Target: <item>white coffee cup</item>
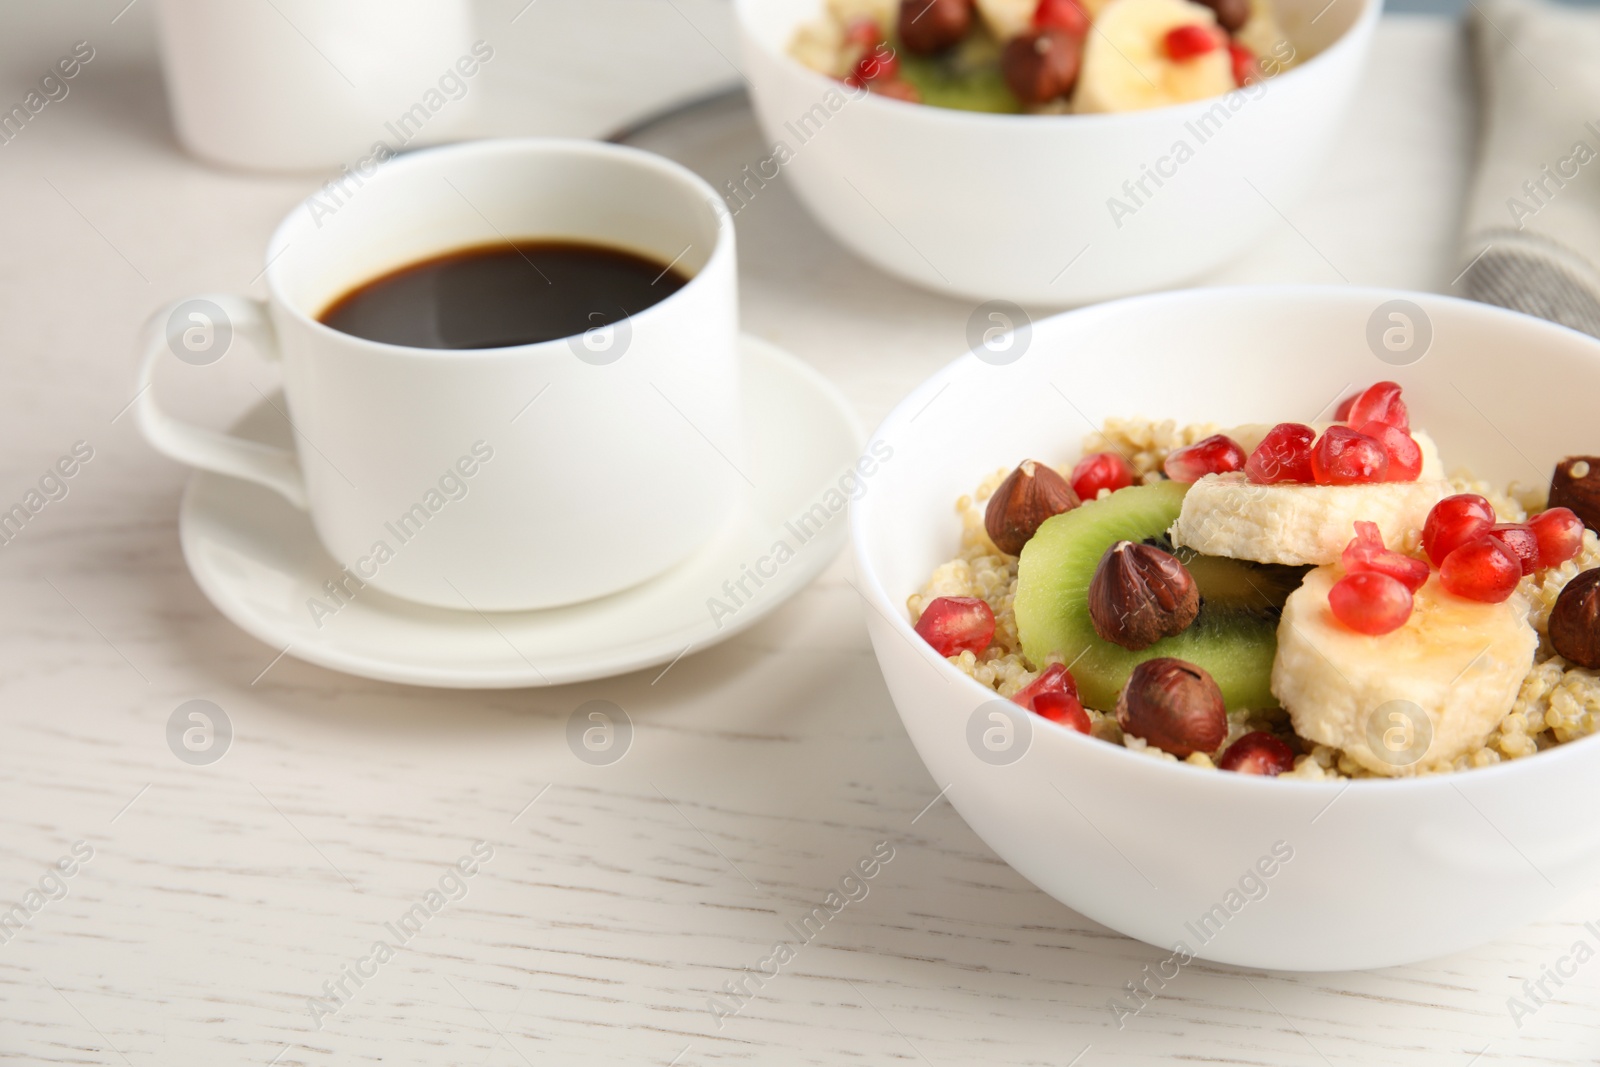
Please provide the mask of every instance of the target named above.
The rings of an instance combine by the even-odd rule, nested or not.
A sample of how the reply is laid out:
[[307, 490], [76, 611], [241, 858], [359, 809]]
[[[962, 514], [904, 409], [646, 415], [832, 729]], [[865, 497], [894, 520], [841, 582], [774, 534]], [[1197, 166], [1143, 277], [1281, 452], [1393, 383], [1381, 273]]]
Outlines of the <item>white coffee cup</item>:
[[415, 141], [438, 141], [457, 132], [477, 105], [481, 67], [495, 55], [491, 44], [474, 40], [468, 0], [160, 0], [159, 33], [167, 89], [178, 137], [190, 151], [206, 160], [249, 169], [297, 172], [354, 163], [381, 142], [390, 154]]
[[[741, 480], [735, 246], [732, 224], [713, 189], [682, 166], [638, 150], [585, 141], [529, 140], [480, 141], [414, 153], [372, 169], [332, 213], [308, 200], [281, 224], [268, 245], [267, 301], [212, 295], [179, 302], [152, 319], [147, 331], [137, 410], [143, 433], [156, 449], [192, 466], [255, 481], [308, 510], [324, 547], [359, 581], [405, 599], [456, 609], [513, 610], [558, 606], [603, 596], [659, 575], [691, 554], [724, 521]], [[572, 239], [632, 250], [690, 276], [686, 286], [631, 317], [573, 338], [497, 349], [449, 350], [405, 347], [360, 339], [318, 322], [317, 315], [351, 289], [395, 269], [450, 251], [512, 239]], [[155, 400], [153, 378], [162, 362], [214, 363], [241, 334], [281, 361], [295, 451], [273, 448], [175, 420]]]

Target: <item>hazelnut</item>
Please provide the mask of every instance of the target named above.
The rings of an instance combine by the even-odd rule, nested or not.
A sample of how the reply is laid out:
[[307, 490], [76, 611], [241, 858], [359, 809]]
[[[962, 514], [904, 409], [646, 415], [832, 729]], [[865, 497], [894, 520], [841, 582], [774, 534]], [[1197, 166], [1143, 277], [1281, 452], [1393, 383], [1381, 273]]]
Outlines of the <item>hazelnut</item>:
[[1199, 2], [1212, 9], [1220, 26], [1231, 34], [1236, 32], [1248, 22], [1251, 14], [1250, 0], [1199, 0]]
[[1220, 746], [1228, 733], [1228, 723], [1223, 696], [1213, 677], [1199, 666], [1174, 658], [1155, 658], [1139, 664], [1133, 671], [1118, 700], [1117, 717], [1122, 730], [1182, 759], [1196, 752], [1212, 753]]
[[1144, 649], [1161, 639], [1182, 633], [1193, 623], [1199, 611], [1200, 595], [1191, 575], [1176, 557], [1153, 546], [1123, 540], [1106, 549], [1089, 587], [1088, 605], [1092, 623], [1099, 637], [1133, 651]]
[[927, 55], [941, 51], [958, 43], [966, 36], [972, 26], [974, 13], [973, 0], [901, 0], [898, 21], [898, 31], [901, 42], [910, 53]]
[[1573, 511], [1589, 529], [1600, 531], [1600, 457], [1573, 456], [1563, 460], [1556, 466], [1550, 487], [1548, 507], [1566, 507]]
[[1549, 616], [1548, 633], [1551, 644], [1559, 655], [1573, 665], [1590, 670], [1600, 670], [1600, 567], [1579, 574], [1568, 583], [1558, 598]]
[[1067, 481], [1050, 467], [1033, 460], [1025, 460], [1003, 481], [989, 501], [985, 515], [985, 526], [991, 540], [1003, 553], [1019, 556], [1023, 547], [1046, 519], [1079, 506], [1080, 500]]
[[1083, 42], [1081, 37], [1061, 29], [1047, 28], [1020, 35], [1007, 42], [1001, 54], [1001, 69], [1006, 84], [1017, 98], [1027, 105], [1041, 105], [1066, 95], [1073, 89], [1080, 70]]

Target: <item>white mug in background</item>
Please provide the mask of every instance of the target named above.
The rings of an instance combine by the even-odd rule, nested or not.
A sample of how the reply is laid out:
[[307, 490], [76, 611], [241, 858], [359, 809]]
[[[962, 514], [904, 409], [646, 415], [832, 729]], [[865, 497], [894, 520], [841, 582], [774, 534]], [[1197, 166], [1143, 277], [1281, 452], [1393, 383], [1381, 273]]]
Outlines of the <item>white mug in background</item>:
[[249, 170], [302, 171], [335, 167], [369, 156], [380, 141], [392, 153], [417, 140], [436, 141], [458, 129], [475, 105], [480, 67], [493, 56], [492, 46], [474, 41], [469, 0], [161, 0], [158, 17], [163, 67], [176, 131], [185, 148], [205, 160]]
[[[475, 142], [417, 152], [381, 166], [331, 213], [307, 200], [279, 226], [268, 248], [267, 301], [213, 295], [180, 302], [150, 320], [137, 407], [141, 430], [156, 449], [192, 466], [259, 482], [307, 510], [328, 553], [361, 581], [401, 598], [457, 609], [522, 610], [576, 603], [621, 590], [663, 573], [705, 542], [728, 513], [741, 480], [735, 247], [732, 223], [713, 189], [685, 168], [647, 152], [592, 142], [530, 139]], [[317, 320], [331, 303], [371, 279], [440, 254], [510, 239], [578, 240], [635, 251], [690, 276], [682, 289], [627, 319], [579, 336], [505, 348], [463, 350], [416, 348], [375, 342], [339, 332]], [[281, 360], [294, 453], [182, 423], [163, 412], [154, 397], [154, 373], [165, 359], [204, 364], [219, 358], [241, 336]]]

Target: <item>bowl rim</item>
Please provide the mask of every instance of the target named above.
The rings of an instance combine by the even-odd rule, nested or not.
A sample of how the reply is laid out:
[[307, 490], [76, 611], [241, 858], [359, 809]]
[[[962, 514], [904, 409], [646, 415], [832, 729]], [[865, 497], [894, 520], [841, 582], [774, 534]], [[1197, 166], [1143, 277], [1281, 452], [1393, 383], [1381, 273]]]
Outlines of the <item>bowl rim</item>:
[[[867, 107], [892, 109], [886, 114], [908, 116], [922, 114], [926, 121], [957, 124], [1037, 124], [1041, 129], [1080, 126], [1168, 122], [1203, 114], [1230, 94], [1226, 93], [1181, 104], [1124, 112], [1043, 115], [968, 111], [909, 102], [866, 91], [855, 92], [850, 87], [798, 62], [786, 50], [771, 48], [752, 30], [746, 9], [763, 0], [733, 0], [734, 15], [747, 56], [752, 49], [759, 50], [767, 60], [789, 68], [821, 90], [829, 88], [850, 92], [857, 104], [866, 99]], [[1256, 83], [1267, 88], [1282, 81], [1294, 86], [1309, 75], [1301, 74], [1335, 53], [1364, 48], [1383, 9], [1383, 0], [1361, 0], [1364, 8], [1338, 38], [1303, 62], [1288, 70]], [[1244, 92], [1242, 86], [1228, 92]]]
[[[1488, 767], [1428, 775], [1314, 781], [1221, 773], [1176, 761], [1151, 757], [1078, 732], [1037, 715], [1030, 721], [1033, 729], [1065, 739], [1065, 743], [1088, 745], [1113, 761], [1120, 760], [1134, 774], [1182, 773], [1210, 781], [1219, 789], [1295, 789], [1338, 796], [1348, 789], [1400, 791], [1444, 790], [1462, 780], [1490, 787], [1510, 776], [1536, 773], [1539, 768], [1553, 768], [1557, 760], [1600, 758], [1600, 732], [1520, 759], [1504, 760]], [[1295, 284], [1255, 284], [1247, 285], [1184, 288], [1137, 295], [1060, 312], [1031, 323], [1031, 330], [1067, 317], [1091, 318], [1127, 312], [1144, 305], [1225, 298], [1255, 300], [1295, 296], [1314, 299], [1355, 299], [1380, 303], [1398, 298], [1455, 308], [1460, 312], [1507, 320], [1531, 334], [1579, 340], [1600, 363], [1600, 339], [1554, 322], [1501, 307], [1449, 295], [1378, 286]], [[916, 633], [906, 613], [885, 591], [866, 545], [870, 493], [849, 503], [850, 542], [859, 594], [924, 661], [974, 697], [974, 706], [1003, 697], [934, 654]], [[899, 432], [940, 392], [981, 362], [970, 350], [942, 367], [897, 402], [868, 438], [869, 443]]]

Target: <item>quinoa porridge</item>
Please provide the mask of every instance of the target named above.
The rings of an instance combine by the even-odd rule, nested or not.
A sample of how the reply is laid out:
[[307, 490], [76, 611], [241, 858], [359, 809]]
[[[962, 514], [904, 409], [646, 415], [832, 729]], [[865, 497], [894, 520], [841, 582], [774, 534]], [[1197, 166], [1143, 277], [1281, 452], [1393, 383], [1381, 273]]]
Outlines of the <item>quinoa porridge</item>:
[[1046, 114], [1127, 112], [1237, 94], [1254, 98], [1266, 80], [1301, 60], [1280, 25], [1273, 0], [828, 0], [819, 17], [801, 26], [789, 44], [790, 55], [812, 69], [859, 89], [911, 103], [980, 112]]
[[[1407, 426], [1400, 394], [1369, 399], [1383, 383], [1358, 396], [1354, 422], [1372, 412], [1399, 424], [1413, 448], [1369, 418], [1356, 433], [1341, 422], [1322, 428], [1180, 426], [1170, 421], [1112, 419], [1084, 440], [1080, 463], [996, 470], [956, 502], [961, 544], [907, 603], [912, 623], [956, 667], [999, 695], [1106, 742], [1192, 766], [1317, 779], [1433, 774], [1490, 766], [1588, 736], [1600, 729], [1600, 671], [1567, 660], [1555, 647], [1594, 649], [1594, 622], [1585, 615], [1575, 636], [1568, 604], [1553, 642], [1550, 622], [1564, 591], [1600, 566], [1600, 538], [1565, 508], [1547, 508], [1547, 488], [1513, 485], [1501, 493], [1461, 471], [1445, 477], [1433, 442]], [[1333, 455], [1341, 444], [1367, 448], [1374, 437], [1398, 454], [1389, 477], [1311, 470], [1304, 452]], [[1187, 664], [1183, 649], [1211, 666], [1157, 687], [1152, 664]], [[1391, 690], [1405, 698], [1395, 722], [1366, 723]], [[1422, 732], [1421, 751], [1385, 750], [1396, 727]], [[1448, 524], [1461, 508], [1493, 509], [1458, 530]], [[993, 629], [987, 640], [962, 639], [975, 617]], [[1341, 523], [1335, 543], [1299, 527]], [[998, 513], [1032, 522], [1023, 539]], [[1194, 600], [1189, 571], [1203, 588]]]

